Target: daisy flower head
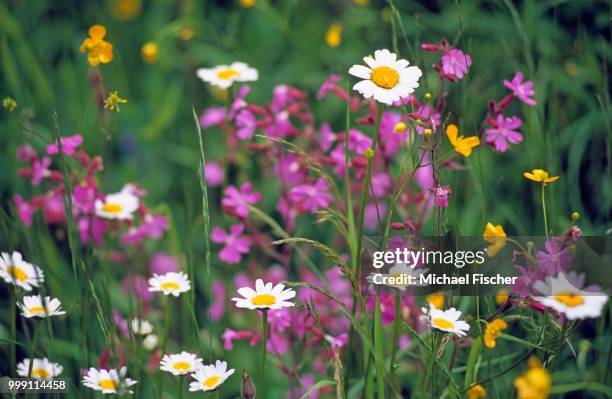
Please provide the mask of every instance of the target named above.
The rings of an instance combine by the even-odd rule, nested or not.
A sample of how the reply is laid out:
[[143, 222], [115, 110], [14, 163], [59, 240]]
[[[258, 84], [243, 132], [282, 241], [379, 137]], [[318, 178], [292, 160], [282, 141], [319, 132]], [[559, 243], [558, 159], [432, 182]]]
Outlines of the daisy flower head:
[[197, 355], [184, 351], [179, 354], [164, 355], [160, 363], [160, 370], [168, 372], [174, 375], [185, 375], [189, 373], [195, 372], [198, 368], [202, 366], [202, 359], [197, 357]]
[[125, 377], [127, 371], [126, 367], [122, 367], [118, 372], [117, 369], [106, 370], [104, 369], [96, 369], [92, 367], [87, 372], [82, 381], [83, 385], [97, 391], [100, 391], [104, 394], [114, 394], [133, 393], [129, 388], [137, 383], [137, 381]]
[[258, 81], [258, 71], [255, 69], [242, 62], [235, 62], [230, 65], [219, 65], [212, 68], [201, 68], [197, 70], [197, 76], [204, 81], [209, 83], [222, 89], [227, 89], [235, 82], [239, 82]]
[[428, 314], [431, 326], [433, 328], [446, 332], [454, 333], [456, 335], [460, 337], [466, 335], [466, 331], [469, 331], [470, 327], [468, 323], [459, 319], [461, 316], [461, 312], [453, 308], [448, 309], [444, 311], [436, 308], [430, 305], [430, 308]]
[[136, 335], [146, 335], [150, 334], [153, 330], [153, 326], [149, 321], [142, 319], [135, 318], [130, 321], [130, 325], [132, 332]]
[[216, 389], [236, 371], [233, 369], [227, 370], [227, 362], [223, 361], [217, 360], [215, 364], [205, 365], [201, 366], [192, 376], [196, 381], [190, 383], [189, 391], [193, 392], [198, 391], [212, 391]]
[[281, 283], [274, 286], [272, 282], [264, 283], [262, 279], [257, 279], [255, 290], [249, 287], [242, 287], [237, 291], [243, 298], [231, 298], [236, 302], [235, 306], [239, 308], [256, 309], [278, 309], [295, 306], [293, 302], [288, 301], [296, 296], [296, 292], [292, 289], [285, 289], [285, 285]]
[[351, 75], [364, 79], [354, 85], [353, 89], [357, 91], [366, 98], [372, 98], [378, 102], [390, 105], [414, 92], [414, 89], [419, 86], [418, 80], [422, 76], [422, 72], [417, 66], [409, 66], [409, 61], [402, 59], [397, 59], [397, 55], [385, 49], [375, 51], [374, 56], [366, 56], [363, 59], [367, 66], [361, 65], [353, 65], [348, 71]]
[[96, 215], [104, 219], [127, 220], [132, 219], [132, 214], [139, 208], [139, 201], [138, 197], [128, 190], [123, 190], [120, 192], [107, 195], [104, 200], [97, 199], [95, 202]]
[[579, 275], [574, 271], [567, 273], [560, 273], [555, 276], [549, 276], [543, 281], [536, 281], [533, 285], [534, 290], [538, 293], [534, 297], [535, 300], [548, 307], [560, 313], [563, 313], [567, 319], [572, 320], [591, 318], [596, 318], [600, 316], [608, 299], [607, 293], [600, 292], [594, 287], [583, 288], [585, 278], [584, 274]]
[[22, 254], [16, 251], [11, 254], [4, 252], [0, 253], [0, 277], [6, 282], [22, 288], [27, 291], [31, 291], [33, 287], [38, 287], [44, 280], [44, 275], [42, 269], [23, 260]]
[[47, 296], [43, 298], [37, 294], [33, 296], [23, 296], [23, 303], [17, 303], [18, 307], [22, 310], [21, 315], [27, 318], [37, 317], [44, 318], [50, 316], [56, 316], [63, 315], [67, 312], [61, 310], [61, 303], [59, 299]]
[[[31, 373], [31, 378], [40, 379], [51, 379], [59, 375], [63, 371], [63, 367], [59, 364], [50, 361], [46, 358], [34, 358]], [[18, 376], [27, 378], [29, 375], [31, 358], [26, 358], [17, 364], [17, 374]]]
[[152, 278], [149, 279], [149, 291], [153, 292], [160, 291], [165, 295], [172, 295], [177, 297], [182, 293], [189, 291], [191, 289], [191, 285], [187, 275], [182, 272], [169, 272], [162, 275], [155, 274]]

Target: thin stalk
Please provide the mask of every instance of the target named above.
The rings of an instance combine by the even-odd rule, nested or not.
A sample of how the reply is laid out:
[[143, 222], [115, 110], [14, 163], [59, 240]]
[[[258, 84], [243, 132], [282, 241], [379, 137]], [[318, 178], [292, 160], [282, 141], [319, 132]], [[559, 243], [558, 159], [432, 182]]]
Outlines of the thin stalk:
[[262, 398], [266, 398], [266, 367], [267, 347], [268, 325], [268, 310], [264, 309], [262, 312], [262, 341], [261, 364], [261, 379], [260, 384], [261, 388], [260, 391], [260, 395]]
[[[30, 355], [30, 361], [28, 371], [28, 378], [32, 378], [32, 373], [34, 360], [36, 356], [38, 340], [39, 331], [39, 327], [37, 322], [35, 320], [34, 325], [34, 330], [32, 342], [30, 350], [31, 354]], [[29, 397], [31, 395], [28, 393], [26, 393], [25, 398]]]
[[183, 397], [184, 376], [181, 376], [179, 379], [179, 384], [178, 388], [179, 392], [178, 395], [178, 399], [182, 399]]
[[394, 377], [394, 373], [395, 369], [394, 365], [399, 345], [400, 324], [401, 316], [401, 291], [398, 289], [396, 293], [395, 313], [395, 317], [393, 325], [392, 350], [390, 360], [390, 373], [392, 378]]
[[12, 342], [10, 348], [10, 366], [11, 376], [15, 376], [16, 358], [16, 341], [17, 343], [16, 322], [17, 316], [15, 287], [11, 283], [10, 290], [10, 295], [11, 309], [9, 314], [11, 319], [10, 323], [11, 337]]
[[[166, 349], [167, 341], [169, 333], [170, 321], [170, 299], [167, 295], [165, 299], [164, 314], [165, 319], [164, 322], [164, 328], [162, 337], [161, 350], [161, 356], [163, 357], [165, 353]], [[158, 394], [160, 398], [162, 397], [163, 383], [163, 376], [160, 376], [158, 383]]]
[[384, 399], [385, 395], [384, 386], [384, 380], [383, 376], [384, 372], [384, 367], [381, 360], [384, 359], [384, 349], [383, 336], [382, 323], [381, 300], [380, 287], [377, 287], [375, 312], [374, 319], [374, 346], [379, 360], [375, 359], [376, 375], [378, 398], [380, 399]]
[[546, 184], [542, 183], [541, 192], [541, 198], [543, 215], [545, 232], [546, 237], [548, 238], [549, 230], [548, 231], [547, 216], [545, 198], [545, 185]]

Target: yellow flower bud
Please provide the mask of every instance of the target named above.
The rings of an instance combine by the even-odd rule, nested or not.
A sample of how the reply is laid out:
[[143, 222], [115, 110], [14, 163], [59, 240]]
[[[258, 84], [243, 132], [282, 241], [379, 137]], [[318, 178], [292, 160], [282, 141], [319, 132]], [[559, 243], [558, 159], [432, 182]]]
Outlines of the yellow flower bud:
[[13, 112], [17, 107], [18, 106], [16, 102], [13, 98], [8, 97], [3, 99], [2, 104], [3, 107], [10, 112]]
[[396, 133], [400, 133], [404, 132], [407, 128], [407, 124], [401, 121], [394, 126], [394, 132]]
[[432, 99], [432, 94], [430, 92], [426, 92], [424, 95], [425, 100], [429, 101], [430, 100]]
[[342, 32], [343, 28], [340, 23], [333, 23], [329, 28], [326, 34], [325, 39], [328, 46], [333, 48], [337, 47], [341, 44], [342, 38]]
[[429, 137], [431, 136], [433, 132], [432, 133], [432, 129], [428, 128], [426, 128], [423, 130], [423, 134], [425, 137]]
[[254, 6], [256, 2], [256, 0], [240, 0], [240, 4], [242, 7], [249, 8]]
[[573, 222], [575, 222], [580, 219], [581, 214], [575, 211], [571, 214], [571, 218]]
[[188, 27], [183, 27], [179, 32], [179, 38], [184, 41], [188, 41], [192, 39], [194, 35], [194, 32], [192, 28]]
[[365, 158], [370, 159], [374, 157], [374, 150], [371, 148], [367, 148], [369, 149], [365, 150], [363, 154]]
[[159, 48], [157, 44], [153, 41], [149, 41], [142, 46], [141, 51], [141, 55], [143, 60], [147, 63], [152, 64], [156, 62], [158, 58], [159, 54]]

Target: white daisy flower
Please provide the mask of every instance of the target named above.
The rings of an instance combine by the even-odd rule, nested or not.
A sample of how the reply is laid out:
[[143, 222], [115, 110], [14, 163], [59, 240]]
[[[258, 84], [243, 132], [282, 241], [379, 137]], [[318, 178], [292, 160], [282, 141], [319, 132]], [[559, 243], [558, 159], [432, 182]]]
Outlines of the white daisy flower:
[[560, 313], [562, 313], [570, 320], [590, 318], [596, 318], [600, 316], [608, 299], [607, 294], [589, 287], [584, 290], [582, 289], [586, 275], [573, 272], [566, 273], [560, 273], [554, 277], [547, 277], [545, 281], [536, 281], [533, 286], [535, 291], [544, 296], [534, 296], [534, 299], [546, 306], [551, 308]]
[[198, 391], [212, 391], [216, 389], [229, 377], [236, 371], [233, 369], [227, 370], [227, 362], [218, 360], [213, 364], [201, 366], [192, 376], [196, 381], [190, 383], [189, 391], [193, 392]]
[[42, 269], [23, 260], [21, 253], [15, 251], [11, 254], [3, 252], [0, 255], [0, 277], [6, 282], [22, 288], [27, 291], [31, 291], [33, 287], [39, 287], [44, 280], [44, 275]]
[[130, 324], [132, 332], [136, 335], [146, 335], [150, 334], [153, 330], [153, 326], [149, 321], [142, 319], [135, 318], [137, 319], [131, 319]]
[[127, 371], [126, 367], [122, 367], [118, 373], [116, 369], [107, 370], [101, 369], [99, 370], [92, 367], [87, 372], [82, 381], [83, 385], [97, 391], [100, 391], [104, 394], [113, 394], [134, 393], [127, 388], [134, 385], [138, 382], [136, 381], [125, 377]]
[[160, 363], [160, 370], [169, 372], [175, 375], [183, 375], [194, 372], [200, 367], [202, 366], [202, 359], [196, 356], [198, 355], [183, 351], [179, 354], [164, 355]]
[[258, 80], [258, 72], [256, 69], [249, 67], [246, 63], [240, 62], [235, 62], [230, 65], [221, 65], [210, 68], [201, 68], [196, 71], [198, 77], [204, 81], [223, 89], [227, 89], [235, 82], [241, 82], [254, 81]]
[[414, 89], [419, 86], [418, 80], [422, 75], [422, 71], [416, 66], [409, 66], [409, 61], [402, 59], [397, 60], [397, 55], [386, 49], [375, 51], [374, 56], [367, 56], [363, 58], [364, 62], [369, 66], [357, 65], [353, 65], [348, 71], [351, 75], [364, 79], [353, 86], [353, 90], [358, 91], [365, 98], [373, 98], [377, 101], [389, 105], [414, 92]]
[[428, 317], [432, 328], [435, 328], [442, 331], [454, 333], [458, 336], [465, 336], [467, 331], [469, 331], [470, 327], [468, 323], [459, 319], [461, 316], [461, 312], [453, 308], [443, 311], [430, 305], [428, 313]]
[[[399, 262], [390, 268], [388, 274], [380, 273], [370, 273], [366, 279], [370, 284], [381, 284], [404, 291], [405, 291], [408, 286], [417, 287], [421, 287], [426, 285], [420, 283], [420, 275], [427, 273], [429, 269], [419, 268], [414, 268], [407, 265], [406, 263]], [[412, 284], [408, 283], [411, 281], [415, 283]]]
[[107, 195], [103, 201], [99, 199], [95, 201], [96, 215], [102, 218], [107, 219], [121, 220], [132, 219], [132, 214], [139, 208], [139, 198], [129, 190], [125, 189], [117, 193]]
[[[40, 379], [51, 379], [59, 375], [63, 371], [63, 367], [57, 363], [51, 362], [46, 358], [34, 358], [31, 374], [31, 378]], [[18, 376], [27, 378], [29, 374], [31, 359], [26, 358], [17, 364], [17, 372]]]
[[241, 287], [237, 292], [244, 298], [232, 298], [232, 301], [236, 302], [235, 306], [239, 308], [256, 309], [277, 309], [294, 306], [295, 305], [287, 300], [296, 297], [296, 292], [292, 289], [285, 289], [284, 284], [278, 284], [274, 286], [271, 282], [264, 284], [263, 280], [257, 278], [256, 283], [256, 289], [254, 290], [249, 287]]
[[169, 272], [163, 275], [154, 274], [154, 276], [149, 279], [149, 292], [161, 291], [165, 295], [171, 295], [178, 297], [181, 293], [189, 291], [191, 289], [191, 285], [187, 275], [182, 272]]
[[55, 316], [64, 315], [66, 312], [61, 309], [61, 303], [59, 299], [47, 296], [43, 298], [39, 295], [35, 295], [31, 296], [24, 296], [22, 303], [17, 303], [17, 305], [21, 310], [21, 315], [27, 318], [38, 317], [43, 318], [51, 316]]

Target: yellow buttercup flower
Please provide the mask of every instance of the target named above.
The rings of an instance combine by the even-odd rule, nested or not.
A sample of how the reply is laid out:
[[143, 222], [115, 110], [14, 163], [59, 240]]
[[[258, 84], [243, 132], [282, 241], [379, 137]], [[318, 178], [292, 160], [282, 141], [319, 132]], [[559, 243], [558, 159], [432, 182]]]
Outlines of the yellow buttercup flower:
[[119, 106], [119, 104], [127, 103], [127, 99], [120, 98], [117, 91], [113, 92], [109, 93], [108, 97], [105, 99], [104, 104], [104, 108], [107, 109], [112, 110], [110, 111], [115, 110], [118, 112], [120, 111]]
[[484, 341], [486, 347], [491, 349], [495, 347], [497, 337], [502, 333], [500, 332], [508, 327], [507, 323], [501, 319], [496, 319], [489, 323], [488, 323], [485, 330]]
[[550, 393], [551, 381], [550, 373], [545, 369], [537, 358], [532, 356], [528, 361], [529, 370], [514, 380], [514, 385], [517, 390], [517, 399], [547, 399]]
[[467, 394], [468, 399], [480, 399], [485, 397], [486, 395], [486, 391], [483, 386], [479, 384], [477, 385], [473, 385], [468, 389]]
[[452, 146], [454, 147], [455, 151], [466, 157], [470, 156], [474, 147], [480, 145], [480, 139], [476, 136], [464, 137], [458, 135], [458, 127], [453, 124], [449, 124], [446, 130], [446, 134]]
[[507, 302], [509, 297], [508, 292], [507, 290], [502, 288], [503, 289], [499, 289], [496, 295], [495, 300], [497, 304], [501, 306]]
[[256, 2], [256, 0], [240, 0], [240, 4], [242, 7], [249, 8], [254, 6]]
[[439, 292], [438, 293], [434, 293], [427, 296], [426, 297], [426, 302], [431, 305], [437, 309], [441, 309], [444, 305], [445, 301], [445, 297], [443, 293]]
[[84, 41], [80, 47], [80, 52], [87, 52], [87, 59], [89, 64], [95, 67], [101, 63], [105, 64], [111, 62], [113, 58], [113, 46], [107, 41], [103, 40], [106, 35], [106, 27], [97, 24], [90, 27], [88, 31], [90, 37], [84, 40]]
[[340, 23], [333, 23], [329, 28], [326, 33], [325, 39], [328, 46], [333, 48], [337, 47], [341, 44], [342, 38], [342, 32], [343, 28]]
[[369, 2], [369, 0], [353, 0], [354, 3], [358, 5], [367, 5]]
[[486, 248], [485, 252], [491, 257], [495, 256], [506, 244], [506, 234], [502, 225], [496, 225], [496, 226], [489, 222], [485, 225], [485, 229], [483, 235], [484, 240], [494, 245], [492, 245]]
[[112, 13], [117, 19], [124, 20], [129, 20], [134, 18], [138, 16], [142, 9], [141, 0], [116, 0], [112, 5]]
[[540, 169], [533, 169], [531, 173], [529, 172], [524, 172], [523, 175], [528, 179], [537, 182], [542, 182], [545, 186], [549, 183], [553, 182], [559, 179], [559, 176], [549, 176], [549, 174], [546, 170]]
[[143, 60], [147, 63], [152, 64], [156, 62], [158, 58], [159, 54], [159, 46], [154, 41], [149, 41], [144, 44], [141, 49], [141, 55]]

